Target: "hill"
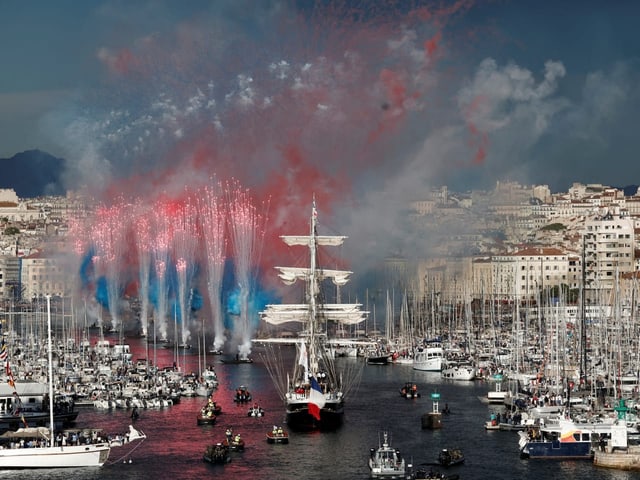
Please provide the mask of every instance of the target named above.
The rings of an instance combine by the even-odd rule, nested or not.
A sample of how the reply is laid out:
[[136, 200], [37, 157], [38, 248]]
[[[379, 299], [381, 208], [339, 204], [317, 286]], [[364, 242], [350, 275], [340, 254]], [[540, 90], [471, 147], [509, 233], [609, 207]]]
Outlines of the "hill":
[[29, 150], [16, 154], [10, 158], [0, 159], [0, 188], [13, 188], [19, 198], [31, 198], [46, 195], [65, 195], [66, 192], [61, 183], [61, 174], [64, 168], [65, 161], [40, 150]]

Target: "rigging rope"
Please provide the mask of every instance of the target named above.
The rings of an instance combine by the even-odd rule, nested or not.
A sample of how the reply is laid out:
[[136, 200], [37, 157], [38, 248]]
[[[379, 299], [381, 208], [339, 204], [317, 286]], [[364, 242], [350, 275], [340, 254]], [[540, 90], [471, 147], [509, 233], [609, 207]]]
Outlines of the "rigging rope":
[[119, 463], [128, 456], [129, 456], [143, 443], [145, 439], [143, 439], [138, 442], [138, 440], [133, 440], [139, 443], [133, 448], [127, 452], [127, 453], [116, 460], [107, 462], [108, 465], [112, 465], [118, 463]]

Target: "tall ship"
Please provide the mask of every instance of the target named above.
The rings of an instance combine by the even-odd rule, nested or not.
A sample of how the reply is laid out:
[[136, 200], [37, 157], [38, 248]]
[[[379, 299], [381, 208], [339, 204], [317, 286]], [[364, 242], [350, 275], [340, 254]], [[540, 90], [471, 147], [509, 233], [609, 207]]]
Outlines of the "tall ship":
[[347, 237], [319, 235], [317, 229], [317, 212], [315, 198], [312, 205], [309, 235], [280, 236], [289, 247], [301, 246], [309, 248], [309, 267], [274, 267], [280, 272], [279, 276], [285, 284], [292, 285], [299, 280], [304, 283], [304, 304], [269, 304], [261, 314], [261, 318], [271, 325], [279, 326], [291, 322], [302, 324], [302, 331], [296, 344], [296, 356], [293, 370], [286, 373], [286, 380], [273, 378], [286, 406], [286, 420], [289, 428], [300, 431], [337, 429], [343, 423], [345, 397], [349, 389], [349, 378], [337, 371], [332, 352], [326, 347], [328, 342], [327, 328], [333, 322], [344, 325], [355, 325], [364, 321], [368, 314], [359, 303], [325, 303], [324, 287], [331, 281], [337, 287], [345, 285], [353, 272], [323, 268], [318, 261], [319, 247], [340, 246]]

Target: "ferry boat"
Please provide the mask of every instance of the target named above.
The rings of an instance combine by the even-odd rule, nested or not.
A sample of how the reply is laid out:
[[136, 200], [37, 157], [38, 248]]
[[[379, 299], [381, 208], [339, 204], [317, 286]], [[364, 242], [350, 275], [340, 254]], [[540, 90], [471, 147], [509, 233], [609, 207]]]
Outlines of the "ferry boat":
[[594, 454], [594, 445], [605, 432], [596, 432], [595, 428], [591, 428], [585, 425], [578, 425], [574, 421], [562, 418], [556, 423], [538, 427], [533, 427], [524, 431], [518, 431], [520, 453], [522, 458], [539, 459], [592, 459]]

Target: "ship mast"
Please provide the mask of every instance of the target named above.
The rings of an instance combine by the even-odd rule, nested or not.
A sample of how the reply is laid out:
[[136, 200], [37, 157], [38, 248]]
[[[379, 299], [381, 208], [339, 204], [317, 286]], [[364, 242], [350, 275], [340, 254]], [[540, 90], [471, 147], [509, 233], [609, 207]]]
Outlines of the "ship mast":
[[317, 258], [317, 213], [315, 200], [315, 196], [313, 200], [312, 213], [310, 224], [310, 233], [309, 240], [310, 258], [309, 281], [309, 289], [308, 293], [309, 297], [309, 356], [310, 362], [309, 366], [310, 370], [306, 375], [316, 375], [318, 370], [318, 363], [316, 343], [315, 339], [316, 331], [317, 311], [316, 298], [318, 287], [316, 278]]
[[49, 447], [54, 447], [54, 411], [53, 407], [54, 403], [53, 382], [53, 370], [52, 353], [51, 324], [51, 308], [50, 306], [51, 296], [46, 294], [47, 308], [47, 317], [48, 339], [48, 363], [49, 385], [49, 409], [50, 431]]

